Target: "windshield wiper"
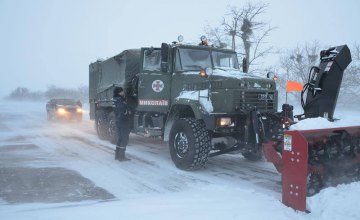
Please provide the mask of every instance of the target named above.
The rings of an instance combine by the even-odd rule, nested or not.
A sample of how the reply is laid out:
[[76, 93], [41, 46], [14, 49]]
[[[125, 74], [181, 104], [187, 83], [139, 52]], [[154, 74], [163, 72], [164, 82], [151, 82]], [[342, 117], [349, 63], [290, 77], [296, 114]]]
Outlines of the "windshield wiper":
[[205, 68], [201, 67], [203, 66], [195, 65], [188, 65], [184, 66], [184, 69], [193, 68], [195, 67], [200, 70]]

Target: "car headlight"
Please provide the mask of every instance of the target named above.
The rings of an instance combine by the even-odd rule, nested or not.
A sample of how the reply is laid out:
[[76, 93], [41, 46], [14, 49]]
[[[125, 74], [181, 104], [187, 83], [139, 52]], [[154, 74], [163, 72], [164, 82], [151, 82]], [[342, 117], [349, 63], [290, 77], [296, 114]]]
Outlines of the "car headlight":
[[78, 113], [82, 113], [84, 111], [80, 108], [76, 108], [76, 112]]
[[220, 117], [222, 118], [218, 118], [217, 121], [217, 125], [222, 127], [229, 126], [232, 124], [232, 121], [230, 117]]
[[67, 111], [63, 108], [58, 108], [57, 111], [58, 114], [65, 114], [66, 112]]

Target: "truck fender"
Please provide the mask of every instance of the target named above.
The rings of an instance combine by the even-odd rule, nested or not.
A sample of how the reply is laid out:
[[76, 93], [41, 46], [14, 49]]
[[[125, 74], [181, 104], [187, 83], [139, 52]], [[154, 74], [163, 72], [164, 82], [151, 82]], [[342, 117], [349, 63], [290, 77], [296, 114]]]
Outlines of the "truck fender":
[[204, 116], [209, 114], [205, 110], [197, 100], [183, 99], [176, 99], [172, 104], [165, 123], [164, 136], [164, 141], [168, 141], [169, 139], [169, 135], [174, 122], [179, 118], [188, 117], [190, 117], [202, 120]]

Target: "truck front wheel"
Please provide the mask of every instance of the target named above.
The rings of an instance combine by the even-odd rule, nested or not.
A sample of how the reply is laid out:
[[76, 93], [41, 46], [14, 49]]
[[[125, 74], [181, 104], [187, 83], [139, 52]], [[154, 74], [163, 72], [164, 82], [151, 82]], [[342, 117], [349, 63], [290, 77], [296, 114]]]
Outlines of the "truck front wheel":
[[207, 162], [211, 146], [210, 136], [208, 131], [206, 131], [204, 123], [202, 121], [192, 118], [182, 118], [175, 121], [175, 122], [170, 132], [169, 143], [170, 152], [172, 160], [179, 169], [186, 170], [192, 170], [200, 168], [204, 166]]

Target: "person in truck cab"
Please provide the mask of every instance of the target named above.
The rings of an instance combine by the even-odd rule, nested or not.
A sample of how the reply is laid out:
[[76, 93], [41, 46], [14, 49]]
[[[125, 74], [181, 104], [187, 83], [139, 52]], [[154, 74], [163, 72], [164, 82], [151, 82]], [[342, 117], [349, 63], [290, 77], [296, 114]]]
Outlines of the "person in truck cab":
[[208, 39], [206, 38], [207, 37], [203, 35], [203, 37], [202, 35], [200, 39], [201, 41], [199, 44], [199, 46], [209, 46]]

